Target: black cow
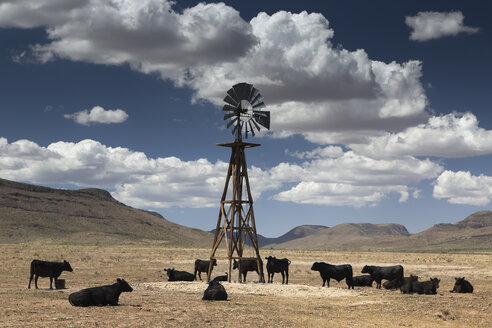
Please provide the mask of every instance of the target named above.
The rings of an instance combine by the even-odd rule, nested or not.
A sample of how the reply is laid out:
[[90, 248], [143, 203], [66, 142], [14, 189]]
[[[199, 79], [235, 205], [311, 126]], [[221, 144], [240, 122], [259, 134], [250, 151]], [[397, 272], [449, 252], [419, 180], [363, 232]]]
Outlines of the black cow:
[[265, 258], [267, 261], [266, 266], [268, 277], [268, 283], [273, 283], [274, 272], [275, 273], [281, 273], [282, 277], [282, 283], [288, 284], [289, 270], [289, 266], [291, 262], [291, 261], [286, 258], [281, 259], [277, 259], [276, 257], [269, 256]]
[[453, 290], [449, 291], [451, 292], [462, 293], [473, 293], [474, 288], [473, 287], [471, 283], [469, 281], [465, 280], [465, 277], [460, 278], [456, 277], [455, 280], [456, 280], [455, 283]]
[[385, 282], [382, 284], [383, 288], [388, 289], [394, 290], [398, 289], [405, 284], [414, 280], [413, 278], [411, 277], [416, 277], [417, 279], [414, 279], [418, 281], [418, 276], [414, 276], [412, 275], [409, 277], [405, 277], [401, 279], [397, 279], [389, 280]]
[[35, 275], [35, 288], [38, 289], [37, 280], [38, 282], [38, 277], [50, 277], [50, 289], [54, 289], [52, 287], [53, 277], [55, 281], [55, 285], [58, 278], [61, 275], [62, 271], [67, 271], [72, 272], [73, 270], [69, 263], [70, 262], [65, 261], [61, 262], [51, 262], [34, 259], [31, 263], [30, 270], [30, 277], [28, 287], [30, 290], [31, 282]]
[[412, 282], [412, 292], [414, 293], [430, 295], [431, 294], [437, 294], [437, 289], [439, 288], [439, 284], [440, 280], [437, 278], [430, 278], [430, 280], [428, 281], [420, 282], [416, 281]]
[[[202, 280], [201, 276], [201, 272], [205, 272], [208, 276], [208, 270], [210, 265], [210, 261], [208, 260], [203, 260], [197, 259], [195, 262], [194, 276], [194, 280], [197, 280], [197, 272], [200, 279], [201, 280]], [[216, 266], [217, 264], [216, 258], [212, 260], [212, 268], [211, 273], [213, 269], [213, 266]]]
[[384, 279], [388, 280], [399, 279], [403, 279], [403, 268], [401, 265], [381, 267], [379, 266], [373, 266], [365, 265], [361, 272], [364, 273], [369, 273], [374, 280], [375, 280], [377, 284], [376, 288], [379, 289], [381, 288], [381, 280]]
[[323, 280], [323, 284], [322, 287], [325, 287], [325, 281], [328, 288], [329, 286], [330, 278], [337, 280], [339, 282], [344, 279], [345, 279], [349, 289], [351, 288], [354, 289], [353, 278], [353, 272], [351, 264], [334, 265], [323, 262], [314, 262], [311, 268], [311, 270], [320, 272], [320, 275]]
[[194, 275], [188, 272], [184, 271], [178, 271], [173, 268], [171, 269], [164, 269], [165, 272], [166, 270], [168, 277], [168, 281], [194, 281]]
[[226, 271], [225, 275], [217, 276], [212, 280], [214, 281], [228, 281], [228, 274]]
[[[400, 287], [401, 294], [402, 293], [407, 294], [414, 293], [413, 288], [413, 284], [414, 282], [418, 282], [418, 276], [410, 275], [410, 277], [405, 277], [402, 279], [402, 283]], [[392, 280], [390, 281], [394, 281], [396, 280]]]
[[373, 278], [369, 275], [362, 275], [358, 276], [354, 276], [353, 279], [353, 284], [354, 286], [367, 287], [372, 287], [373, 283]]
[[109, 305], [115, 306], [118, 305], [119, 297], [122, 292], [132, 292], [133, 288], [123, 279], [118, 278], [116, 283], [109, 285], [95, 287], [83, 289], [79, 291], [73, 293], [69, 295], [68, 299], [71, 305], [76, 306], [80, 306], [84, 307], [88, 306]]
[[[234, 260], [233, 265], [233, 269], [238, 269], [240, 266], [240, 273], [239, 278], [240, 282], [246, 282], [246, 278], [248, 270], [249, 271], [255, 271], [260, 276], [259, 279], [260, 282], [265, 282], [264, 277], [259, 272], [257, 258], [242, 258], [238, 261]], [[263, 263], [261, 259], [259, 259], [260, 265], [262, 268], [263, 264]]]
[[202, 300], [222, 300], [226, 301], [228, 297], [227, 293], [224, 287], [217, 281], [210, 281], [208, 286], [203, 295]]

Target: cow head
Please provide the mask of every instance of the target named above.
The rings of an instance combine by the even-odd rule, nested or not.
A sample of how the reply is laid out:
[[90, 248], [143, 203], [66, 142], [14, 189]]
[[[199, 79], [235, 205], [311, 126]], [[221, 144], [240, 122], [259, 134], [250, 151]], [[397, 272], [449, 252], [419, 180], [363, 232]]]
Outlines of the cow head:
[[440, 279], [436, 278], [430, 278], [431, 282], [432, 282], [433, 286], [435, 286], [436, 289], [440, 287], [439, 286]]
[[413, 281], [418, 281], [418, 276], [414, 275], [410, 275], [410, 280]]
[[212, 259], [212, 266], [217, 266], [217, 260], [216, 259]]
[[267, 263], [269, 263], [273, 262], [276, 258], [276, 257], [269, 256], [265, 258], [267, 261]]
[[233, 269], [237, 269], [239, 265], [239, 262], [234, 259], [233, 262]]
[[133, 290], [133, 288], [123, 279], [117, 278], [117, 283], [118, 283], [120, 287], [123, 292], [132, 292]]
[[318, 262], [314, 262], [311, 268], [311, 270], [315, 271], [319, 271], [319, 264]]
[[172, 276], [174, 272], [174, 268], [171, 269], [172, 268], [166, 269], [163, 270], [167, 272], [167, 276], [170, 277], [171, 277], [171, 274]]
[[371, 271], [368, 265], [365, 265], [362, 270], [361, 273], [369, 273], [370, 275]]
[[71, 266], [68, 261], [64, 260], [63, 263], [63, 270], [71, 272], [73, 272], [73, 270]]

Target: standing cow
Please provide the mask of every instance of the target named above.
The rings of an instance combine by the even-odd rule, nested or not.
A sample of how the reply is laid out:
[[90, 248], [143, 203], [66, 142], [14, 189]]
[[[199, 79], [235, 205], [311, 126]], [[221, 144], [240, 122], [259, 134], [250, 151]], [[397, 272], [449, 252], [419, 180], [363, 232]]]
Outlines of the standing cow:
[[264, 276], [259, 273], [263, 271], [262, 270], [260, 271], [258, 267], [258, 260], [262, 268], [263, 264], [263, 263], [261, 259], [253, 258], [240, 258], [238, 262], [234, 259], [233, 265], [233, 269], [238, 269], [240, 270], [239, 275], [239, 281], [242, 282], [246, 282], [246, 278], [248, 270], [249, 271], [256, 271], [259, 276], [259, 282], [265, 282], [264, 277]]
[[116, 283], [109, 285], [95, 287], [83, 289], [74, 293], [70, 294], [68, 300], [72, 306], [80, 306], [84, 307], [89, 306], [110, 305], [114, 306], [118, 305], [119, 297], [122, 292], [132, 292], [133, 288], [123, 279], [118, 278]]
[[456, 280], [455, 283], [453, 290], [449, 291], [451, 292], [462, 293], [473, 293], [473, 289], [474, 290], [472, 285], [469, 281], [465, 280], [465, 277], [460, 278], [456, 277], [455, 280]]
[[[208, 270], [210, 265], [210, 261], [208, 260], [203, 260], [197, 259], [195, 262], [194, 276], [194, 280], [197, 280], [197, 274], [198, 272], [199, 279], [202, 280], [201, 276], [201, 272], [203, 272], [207, 273], [207, 278], [208, 276]], [[213, 266], [217, 266], [217, 260], [213, 258], [212, 263], [211, 273], [213, 269]]]
[[354, 289], [353, 278], [353, 272], [351, 264], [334, 265], [323, 262], [316, 262], [312, 264], [311, 270], [320, 272], [320, 275], [323, 281], [322, 287], [325, 287], [325, 281], [328, 288], [329, 284], [331, 278], [336, 280], [339, 282], [344, 279], [345, 279], [349, 289], [351, 288]]
[[401, 280], [403, 277], [403, 268], [401, 265], [381, 267], [382, 266], [373, 266], [365, 265], [361, 272], [370, 274], [371, 276], [377, 284], [376, 288], [381, 290], [381, 280], [384, 279], [388, 280], [399, 279]]
[[35, 275], [35, 288], [38, 289], [37, 280], [38, 282], [38, 277], [50, 277], [50, 289], [54, 289], [52, 288], [53, 278], [55, 281], [55, 286], [59, 276], [61, 275], [62, 271], [67, 271], [72, 272], [73, 270], [68, 261], [64, 260], [63, 262], [51, 262], [34, 259], [31, 263], [30, 270], [30, 277], [28, 287], [30, 290], [31, 282]]
[[274, 272], [275, 273], [281, 273], [282, 277], [282, 283], [288, 284], [289, 272], [289, 266], [291, 262], [291, 261], [286, 258], [281, 259], [277, 259], [276, 257], [269, 256], [265, 258], [267, 261], [266, 266], [268, 277], [268, 283], [273, 283]]

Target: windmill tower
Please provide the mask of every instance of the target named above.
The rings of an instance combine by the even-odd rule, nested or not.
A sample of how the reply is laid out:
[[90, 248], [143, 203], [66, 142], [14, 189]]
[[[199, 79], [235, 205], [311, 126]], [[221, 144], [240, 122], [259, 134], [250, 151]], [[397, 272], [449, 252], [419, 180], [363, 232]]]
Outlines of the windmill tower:
[[[223, 120], [230, 120], [227, 124], [228, 129], [233, 126], [232, 133], [235, 137], [234, 142], [220, 143], [216, 145], [231, 148], [231, 155], [223, 193], [221, 200], [217, 224], [210, 259], [215, 259], [215, 254], [223, 239], [226, 245], [228, 262], [228, 281], [231, 281], [232, 262], [245, 257], [244, 250], [246, 244], [251, 245], [254, 250], [259, 270], [260, 282], [264, 282], [263, 268], [258, 243], [251, 191], [246, 164], [245, 149], [260, 146], [260, 144], [249, 143], [243, 142], [243, 136], [248, 139], [248, 133], [255, 137], [255, 129], [260, 131], [260, 125], [268, 129], [270, 128], [270, 111], [260, 111], [265, 105], [259, 91], [250, 84], [244, 83], [238, 83], [228, 90], [224, 99], [226, 103], [223, 108], [226, 113]], [[210, 279], [212, 265], [209, 266], [208, 279]], [[241, 265], [239, 261], [239, 271]], [[239, 282], [241, 278], [239, 273]]]

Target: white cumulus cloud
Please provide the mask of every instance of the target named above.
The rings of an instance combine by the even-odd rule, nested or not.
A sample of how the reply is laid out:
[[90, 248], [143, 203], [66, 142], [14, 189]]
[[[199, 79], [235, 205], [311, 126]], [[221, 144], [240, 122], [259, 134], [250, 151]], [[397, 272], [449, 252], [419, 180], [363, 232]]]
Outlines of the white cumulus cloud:
[[128, 114], [124, 110], [120, 109], [110, 110], [106, 110], [100, 106], [96, 106], [89, 110], [84, 110], [71, 114], [65, 114], [64, 117], [68, 119], [72, 119], [76, 122], [83, 125], [88, 125], [96, 123], [106, 124], [115, 123], [121, 123], [127, 120]]
[[456, 204], [463, 204], [480, 206], [484, 206], [488, 204], [492, 198], [492, 177], [483, 175], [478, 176], [474, 176], [468, 171], [461, 171], [455, 172], [446, 170], [439, 176], [434, 187], [433, 196], [438, 199], [447, 199], [449, 203]]
[[464, 25], [464, 16], [461, 11], [455, 11], [451, 12], [420, 12], [415, 16], [408, 16], [404, 19], [406, 23], [412, 30], [410, 37], [411, 40], [419, 41], [423, 41], [440, 38], [448, 36], [454, 36], [460, 33], [474, 34], [478, 32], [480, 28], [471, 27]]

